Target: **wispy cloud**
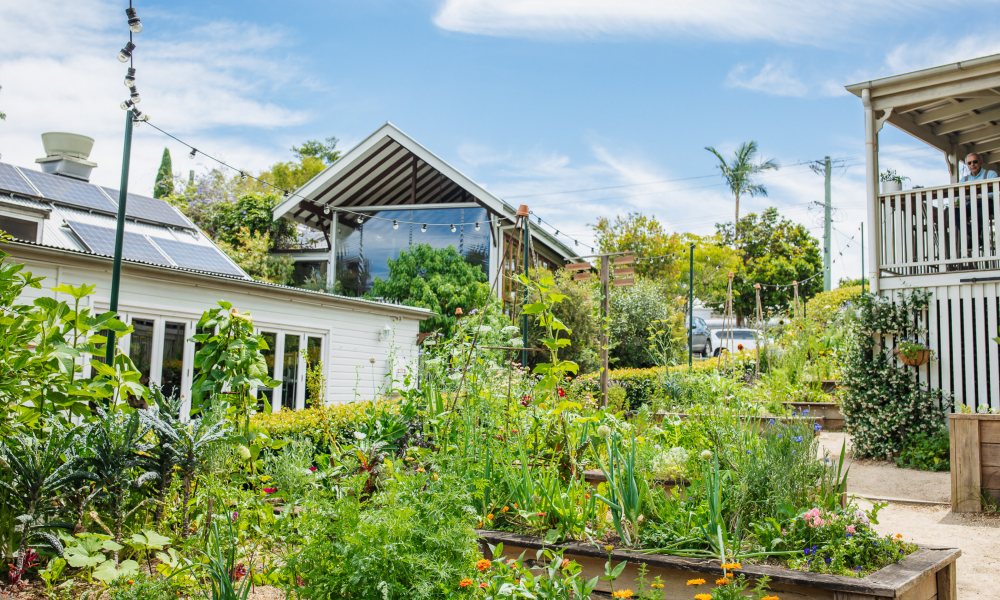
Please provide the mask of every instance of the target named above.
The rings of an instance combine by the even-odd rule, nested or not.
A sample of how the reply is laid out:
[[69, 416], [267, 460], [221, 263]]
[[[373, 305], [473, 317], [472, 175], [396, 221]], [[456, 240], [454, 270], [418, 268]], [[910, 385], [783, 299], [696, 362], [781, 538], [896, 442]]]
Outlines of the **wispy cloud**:
[[888, 75], [904, 73], [970, 59], [1000, 52], [1000, 39], [996, 35], [970, 34], [957, 39], [935, 36], [898, 45], [889, 51], [886, 57], [883, 74]]
[[795, 74], [791, 63], [784, 61], [768, 61], [759, 69], [755, 70], [748, 64], [738, 64], [727, 74], [726, 83], [727, 87], [744, 89], [778, 96], [801, 97], [806, 95], [808, 88]]
[[[445, 0], [433, 21], [441, 29], [481, 35], [553, 38], [586, 38], [629, 35], [673, 35], [700, 40], [706, 38], [727, 41], [764, 40], [781, 43], [818, 45], [850, 35], [854, 26], [860, 23], [870, 23], [882, 15], [896, 14], [897, 7], [889, 3], [873, 3], [860, 0], [844, 0], [838, 3], [804, 2], [800, 0], [717, 0], [713, 2], [651, 2], [647, 0], [548, 0], [544, 2], [533, 0]], [[908, 3], [907, 11], [918, 11], [922, 8], [942, 4], [931, 0], [915, 0]]]
[[[291, 37], [278, 28], [228, 21], [207, 22], [192, 26], [170, 12], [151, 11], [142, 15], [146, 29], [136, 36], [135, 65], [143, 109], [155, 123], [175, 133], [198, 140], [247, 169], [262, 169], [284, 155], [284, 150], [259, 141], [248, 142], [247, 130], [273, 129], [307, 122], [310, 114], [278, 102], [276, 90], [302, 76], [277, 58], [291, 45]], [[48, 3], [43, 11], [29, 3], [5, 3], [0, 10], [0, 82], [3, 86], [3, 107], [8, 116], [0, 142], [4, 161], [29, 166], [41, 152], [39, 122], [47, 130], [63, 130], [87, 134], [97, 139], [92, 157], [100, 165], [94, 174], [95, 181], [117, 186], [124, 112], [117, 105], [128, 96], [122, 81], [125, 69], [114, 57], [128, 37], [120, 4], [106, 0], [63, 0]], [[138, 192], [149, 193], [163, 147], [173, 142], [139, 127], [133, 149], [132, 184]], [[175, 156], [187, 150], [178, 145], [173, 148]]]

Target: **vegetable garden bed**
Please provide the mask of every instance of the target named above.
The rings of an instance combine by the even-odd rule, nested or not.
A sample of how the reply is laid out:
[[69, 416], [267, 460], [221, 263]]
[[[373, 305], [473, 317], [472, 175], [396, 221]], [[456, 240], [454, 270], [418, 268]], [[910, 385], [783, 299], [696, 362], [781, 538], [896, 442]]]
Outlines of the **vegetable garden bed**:
[[[956, 600], [956, 560], [962, 552], [954, 548], [922, 547], [901, 561], [861, 578], [796, 571], [773, 565], [746, 565], [739, 571], [752, 580], [766, 576], [770, 579], [769, 589], [784, 600], [797, 599], [836, 600], [873, 600], [887, 598], [906, 600]], [[479, 530], [479, 537], [488, 556], [490, 547], [502, 543], [502, 557], [515, 559], [523, 552], [528, 559], [542, 548], [558, 548], [564, 551], [563, 556], [581, 564], [585, 578], [603, 575], [608, 558], [615, 563], [627, 561], [628, 565], [615, 583], [616, 589], [635, 588], [640, 564], [646, 564], [647, 578], [660, 577], [667, 597], [687, 597], [700, 590], [686, 584], [690, 579], [700, 578], [710, 582], [723, 574], [719, 561], [614, 549], [609, 553], [594, 545], [579, 543], [548, 545], [540, 538], [490, 530]], [[608, 592], [611, 588], [602, 581], [597, 590]]]
[[1000, 502], [1000, 415], [991, 414], [951, 414], [949, 420], [951, 475], [951, 503], [953, 512], [982, 512], [984, 498], [990, 499], [994, 502]]
[[844, 427], [844, 417], [839, 405], [834, 402], [816, 402], [797, 401], [782, 403], [801, 415], [823, 419], [820, 421], [825, 431], [842, 431]]
[[[819, 415], [815, 416], [811, 415], [805, 416], [778, 416], [756, 415], [737, 415], [737, 419], [751, 423], [756, 423], [758, 427], [762, 429], [771, 424], [778, 422], [790, 425], [806, 423], [812, 423], [820, 427], [813, 427], [814, 435], [818, 436], [820, 431], [825, 428], [825, 418]], [[661, 422], [669, 418], [683, 420], [690, 418], [698, 418], [710, 416], [711, 415], [690, 415], [686, 413], [678, 412], [674, 412], [658, 411], [655, 415], [656, 420]]]

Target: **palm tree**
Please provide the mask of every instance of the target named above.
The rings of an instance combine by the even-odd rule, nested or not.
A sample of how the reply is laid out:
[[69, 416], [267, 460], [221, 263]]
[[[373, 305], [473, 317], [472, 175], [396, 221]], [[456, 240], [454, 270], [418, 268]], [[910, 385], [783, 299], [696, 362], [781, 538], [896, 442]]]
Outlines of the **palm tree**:
[[718, 168], [734, 196], [735, 202], [735, 213], [734, 230], [738, 226], [740, 215], [740, 196], [747, 195], [754, 197], [767, 195], [767, 189], [762, 185], [754, 182], [754, 176], [764, 171], [779, 168], [778, 164], [772, 159], [758, 163], [754, 162], [758, 149], [756, 141], [751, 140], [743, 143], [736, 150], [730, 163], [713, 147], [704, 148], [713, 154], [719, 161]]

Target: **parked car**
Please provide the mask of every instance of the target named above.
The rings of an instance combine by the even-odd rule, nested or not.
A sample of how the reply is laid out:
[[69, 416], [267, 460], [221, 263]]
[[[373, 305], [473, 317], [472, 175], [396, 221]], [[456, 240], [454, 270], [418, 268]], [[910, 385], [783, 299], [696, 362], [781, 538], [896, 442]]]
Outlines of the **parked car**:
[[758, 346], [758, 341], [762, 339], [763, 333], [755, 329], [743, 328], [731, 328], [729, 329], [712, 330], [710, 337], [710, 342], [713, 356], [718, 356], [723, 349], [730, 351], [739, 352], [745, 350], [755, 350]]
[[693, 337], [693, 352], [705, 357], [710, 356], [712, 351], [712, 345], [710, 339], [710, 331], [706, 322], [703, 318], [695, 316], [693, 319], [693, 328], [689, 327], [689, 335]]

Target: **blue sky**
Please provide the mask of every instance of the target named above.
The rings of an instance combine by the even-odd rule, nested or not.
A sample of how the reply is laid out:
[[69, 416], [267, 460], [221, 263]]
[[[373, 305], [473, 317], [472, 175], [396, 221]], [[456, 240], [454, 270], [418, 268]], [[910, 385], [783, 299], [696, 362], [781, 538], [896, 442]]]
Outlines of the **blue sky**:
[[[290, 157], [289, 147], [308, 138], [338, 137], [345, 150], [388, 120], [510, 204], [527, 203], [538, 214], [585, 243], [593, 240], [589, 226], [601, 217], [636, 211], [655, 215], [672, 229], [708, 233], [715, 222], [731, 218], [732, 202], [704, 145], [728, 152], [745, 139], [758, 140], [762, 156], [785, 166], [761, 179], [771, 194], [744, 202], [743, 212], [773, 205], [821, 235], [822, 180], [803, 163], [829, 155], [840, 160], [833, 182], [835, 213], [834, 278], [860, 272], [856, 230], [864, 215], [861, 102], [843, 90], [845, 84], [1000, 52], [998, 2], [915, 1], [906, 3], [751, 1], [682, 2], [565, 0], [319, 1], [135, 1], [145, 28], [137, 37], [136, 67], [143, 108], [157, 125], [243, 169], [256, 170]], [[0, 126], [2, 160], [29, 167], [42, 152], [39, 133], [63, 129], [95, 136], [96, 182], [117, 187], [120, 172], [124, 67], [113, 58], [127, 37], [123, 3], [104, 0], [54, 0], [42, 3], [0, 0], [0, 107], [9, 117]], [[941, 156], [889, 127], [882, 137], [882, 161], [924, 186], [947, 181]], [[137, 128], [130, 187], [149, 194], [163, 146], [171, 147], [176, 172], [203, 171], [214, 165], [202, 157], [189, 160], [184, 149], [148, 127]]]

